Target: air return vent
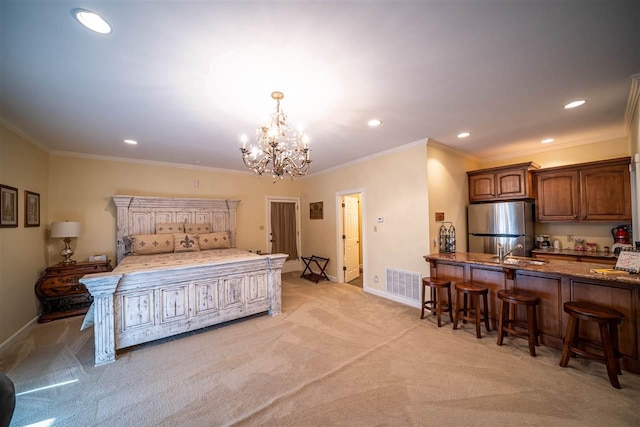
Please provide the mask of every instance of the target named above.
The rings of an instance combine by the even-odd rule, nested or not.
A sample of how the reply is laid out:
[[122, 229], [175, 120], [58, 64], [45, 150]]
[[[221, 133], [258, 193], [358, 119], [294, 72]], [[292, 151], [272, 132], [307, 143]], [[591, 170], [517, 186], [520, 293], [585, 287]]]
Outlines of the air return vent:
[[420, 292], [421, 274], [419, 273], [387, 268], [385, 269], [386, 275], [386, 291], [389, 293], [416, 301], [420, 301]]

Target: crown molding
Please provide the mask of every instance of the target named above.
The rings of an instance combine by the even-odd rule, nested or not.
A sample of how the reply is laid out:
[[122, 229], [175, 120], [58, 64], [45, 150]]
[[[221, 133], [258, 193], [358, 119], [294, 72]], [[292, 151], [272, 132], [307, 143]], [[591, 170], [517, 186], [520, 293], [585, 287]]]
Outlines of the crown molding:
[[0, 115], [0, 124], [8, 129], [25, 140], [50, 155], [52, 152], [51, 148], [50, 148], [36, 139], [27, 134], [27, 133], [4, 116]]
[[140, 164], [155, 166], [170, 167], [194, 170], [209, 171], [240, 174], [255, 175], [254, 173], [247, 171], [243, 171], [228, 169], [176, 163], [127, 158], [81, 153], [65, 151], [51, 151], [51, 156], [67, 157], [116, 162]]
[[459, 156], [467, 158], [474, 161], [480, 162], [480, 159], [478, 157], [458, 149], [453, 148], [431, 138], [427, 138], [427, 146], [432, 146], [439, 149], [446, 151]]
[[624, 122], [627, 133], [629, 133], [635, 112], [638, 107], [639, 102], [640, 98], [640, 73], [631, 76], [629, 95], [626, 108]]
[[301, 178], [302, 180], [328, 173], [372, 160], [378, 158], [400, 152], [422, 145], [426, 145], [428, 138], [426, 138], [380, 152], [338, 165], [307, 175]]

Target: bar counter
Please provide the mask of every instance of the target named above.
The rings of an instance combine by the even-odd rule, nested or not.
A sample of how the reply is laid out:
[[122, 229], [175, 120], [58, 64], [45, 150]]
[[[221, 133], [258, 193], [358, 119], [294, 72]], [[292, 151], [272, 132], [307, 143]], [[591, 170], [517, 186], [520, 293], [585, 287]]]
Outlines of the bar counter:
[[[458, 252], [456, 253], [436, 253], [423, 256], [430, 263], [431, 276], [451, 280], [452, 286], [456, 282], [469, 281], [489, 288], [489, 308], [492, 327], [497, 329], [498, 305], [497, 291], [501, 289], [519, 289], [538, 295], [542, 301], [538, 308], [538, 323], [541, 344], [561, 348], [566, 329], [568, 316], [562, 308], [565, 301], [587, 301], [607, 306], [623, 313], [625, 318], [619, 329], [620, 350], [623, 355], [621, 363], [623, 369], [640, 374], [640, 346], [639, 342], [640, 322], [640, 274], [600, 274], [592, 271], [598, 269], [611, 269], [612, 265], [593, 263], [558, 260], [550, 260], [541, 265], [527, 264], [516, 265], [498, 261], [492, 254]], [[599, 332], [597, 326], [586, 324], [580, 333], [594, 340], [599, 340]], [[516, 313], [517, 317], [523, 317], [523, 313]]]

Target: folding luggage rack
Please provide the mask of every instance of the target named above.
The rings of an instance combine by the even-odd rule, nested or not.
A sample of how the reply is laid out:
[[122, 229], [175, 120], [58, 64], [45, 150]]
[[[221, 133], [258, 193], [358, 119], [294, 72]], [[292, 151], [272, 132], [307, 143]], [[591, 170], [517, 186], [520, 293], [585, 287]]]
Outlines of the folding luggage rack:
[[[317, 283], [321, 280], [326, 279], [328, 282], [329, 280], [325, 272], [326, 267], [330, 259], [313, 255], [310, 257], [301, 257], [305, 265], [305, 269], [300, 277]], [[319, 272], [314, 272], [312, 266], [315, 266]]]

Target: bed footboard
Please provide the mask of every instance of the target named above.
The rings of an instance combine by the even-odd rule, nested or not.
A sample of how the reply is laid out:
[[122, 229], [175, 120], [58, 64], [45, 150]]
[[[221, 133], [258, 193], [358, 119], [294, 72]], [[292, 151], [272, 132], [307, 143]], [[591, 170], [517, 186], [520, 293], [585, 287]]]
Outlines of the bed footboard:
[[273, 317], [281, 313], [281, 271], [287, 254], [275, 254], [247, 260], [225, 262], [213, 265], [188, 266], [157, 271], [145, 271], [122, 274], [102, 273], [85, 276], [79, 281], [85, 285], [94, 298], [95, 366], [116, 361], [116, 350], [268, 311]]

